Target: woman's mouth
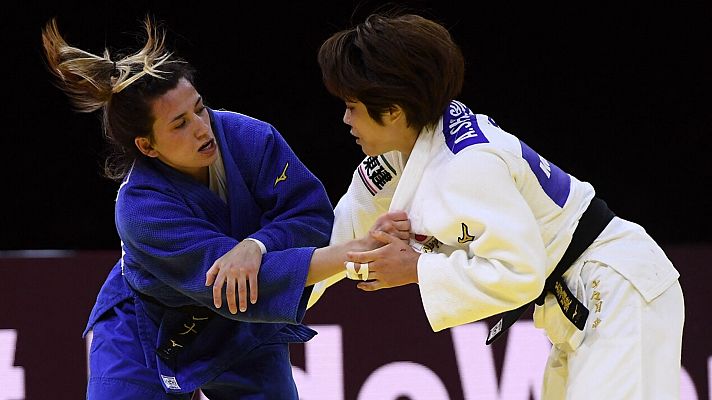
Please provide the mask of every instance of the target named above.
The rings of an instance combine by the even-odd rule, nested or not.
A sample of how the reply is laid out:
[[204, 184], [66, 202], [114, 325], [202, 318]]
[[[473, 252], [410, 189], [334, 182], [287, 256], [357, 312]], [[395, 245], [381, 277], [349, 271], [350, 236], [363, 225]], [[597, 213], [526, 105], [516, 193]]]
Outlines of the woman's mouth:
[[212, 151], [215, 147], [215, 140], [213, 139], [211, 139], [204, 144], [197, 150], [200, 152], [207, 152]]

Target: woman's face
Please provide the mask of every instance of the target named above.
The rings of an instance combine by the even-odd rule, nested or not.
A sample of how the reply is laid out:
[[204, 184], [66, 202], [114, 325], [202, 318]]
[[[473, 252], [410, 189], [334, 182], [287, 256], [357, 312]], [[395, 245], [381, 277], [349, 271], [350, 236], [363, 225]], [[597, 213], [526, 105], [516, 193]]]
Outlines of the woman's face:
[[360, 145], [364, 154], [371, 156], [379, 155], [394, 150], [398, 150], [406, 154], [410, 153], [418, 133], [407, 127], [407, 122], [403, 111], [397, 107], [390, 112], [384, 113], [380, 122], [373, 119], [369, 114], [365, 105], [359, 101], [345, 101], [346, 109], [343, 118], [343, 122], [351, 127], [350, 132], [356, 139], [356, 143]]
[[154, 101], [152, 105], [152, 112], [154, 117], [153, 134], [151, 138], [136, 137], [136, 144], [144, 155], [157, 158], [166, 164], [204, 183], [208, 181], [208, 167], [217, 159], [217, 144], [210, 123], [210, 119], [201, 97], [190, 82], [185, 79], [181, 79], [176, 87]]

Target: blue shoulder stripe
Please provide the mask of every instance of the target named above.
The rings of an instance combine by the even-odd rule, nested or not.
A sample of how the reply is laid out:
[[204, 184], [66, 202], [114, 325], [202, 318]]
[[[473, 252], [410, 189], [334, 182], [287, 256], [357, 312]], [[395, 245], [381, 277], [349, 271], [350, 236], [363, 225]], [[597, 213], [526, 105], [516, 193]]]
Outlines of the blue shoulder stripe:
[[453, 100], [449, 105], [443, 116], [443, 132], [448, 148], [455, 154], [471, 145], [485, 143], [490, 143], [478, 125], [476, 116], [470, 109], [461, 102]]
[[568, 198], [570, 191], [570, 175], [562, 170], [554, 164], [549, 162], [532, 149], [527, 144], [520, 140], [522, 156], [526, 161], [537, 179], [540, 185], [549, 198], [559, 206], [563, 208]]

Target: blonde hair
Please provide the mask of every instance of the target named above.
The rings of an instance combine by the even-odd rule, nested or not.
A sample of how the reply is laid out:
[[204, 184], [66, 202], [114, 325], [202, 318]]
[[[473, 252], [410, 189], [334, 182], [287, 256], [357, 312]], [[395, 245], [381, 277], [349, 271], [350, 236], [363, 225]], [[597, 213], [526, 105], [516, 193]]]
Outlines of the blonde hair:
[[113, 94], [120, 92], [146, 74], [159, 78], [162, 72], [156, 68], [168, 61], [172, 54], [164, 50], [165, 33], [159, 30], [151, 18], [146, 17], [144, 21], [147, 37], [144, 47], [138, 52], [112, 62], [109, 50], [105, 49], [103, 55], [99, 56], [78, 48], [68, 45], [59, 32], [55, 17], [47, 23], [42, 32], [42, 41], [49, 69], [59, 80], [61, 89], [66, 92], [78, 112], [93, 112], [103, 107], [110, 101]]
[[60, 34], [55, 17], [50, 19], [42, 31], [42, 41], [47, 67], [55, 79], [56, 86], [66, 93], [76, 111], [86, 113], [102, 110], [102, 125], [104, 134], [112, 150], [105, 163], [104, 176], [118, 180], [124, 177], [136, 159], [143, 156], [134, 145], [135, 137], [151, 137], [154, 118], [151, 106], [153, 101], [175, 87], [180, 79], [187, 79], [192, 85], [194, 72], [187, 62], [176, 57], [165, 48], [165, 34], [148, 15], [144, 20], [146, 42], [140, 50], [114, 61], [107, 47], [101, 56], [69, 45]]

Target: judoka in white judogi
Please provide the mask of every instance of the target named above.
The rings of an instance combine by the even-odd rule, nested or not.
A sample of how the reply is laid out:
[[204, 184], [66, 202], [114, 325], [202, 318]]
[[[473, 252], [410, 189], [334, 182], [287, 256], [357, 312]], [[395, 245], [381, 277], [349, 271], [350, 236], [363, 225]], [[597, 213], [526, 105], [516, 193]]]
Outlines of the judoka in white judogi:
[[[476, 321], [522, 306], [540, 296], [544, 283], [568, 247], [581, 216], [596, 194], [591, 184], [578, 180], [544, 158], [516, 137], [498, 127], [490, 117], [475, 114], [463, 104], [453, 100], [435, 129], [423, 128], [406, 163], [398, 150], [364, 159], [354, 172], [352, 182], [337, 205], [332, 244], [366, 235], [378, 216], [393, 209], [407, 211], [413, 234], [410, 245], [422, 253], [417, 264], [418, 283], [425, 313], [434, 331]], [[591, 311], [582, 332], [565, 317], [553, 296], [547, 294], [544, 305], [535, 307], [535, 325], [545, 330], [553, 345], [545, 376], [544, 395], [546, 399], [620, 398], [631, 399], [675, 398], [679, 395], [680, 345], [684, 315], [682, 292], [677, 281], [679, 274], [654, 240], [639, 225], [616, 216], [563, 276], [570, 290]], [[312, 306], [329, 286], [345, 277], [344, 272], [316, 285], [309, 302]], [[673, 346], [659, 346], [667, 340]]]

